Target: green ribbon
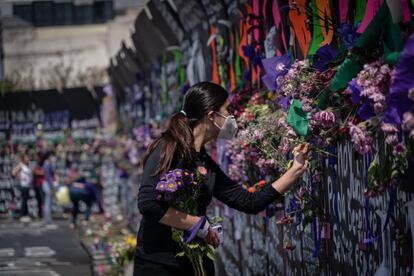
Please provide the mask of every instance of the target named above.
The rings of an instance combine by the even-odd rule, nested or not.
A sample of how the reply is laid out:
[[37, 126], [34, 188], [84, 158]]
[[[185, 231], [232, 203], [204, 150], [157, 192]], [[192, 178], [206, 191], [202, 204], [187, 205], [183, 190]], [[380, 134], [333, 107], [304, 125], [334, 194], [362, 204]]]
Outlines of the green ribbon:
[[355, 26], [359, 24], [363, 19], [365, 14], [366, 5], [367, 1], [363, 0], [357, 0], [356, 3], [356, 9], [354, 23]]
[[[364, 32], [357, 41], [355, 46], [363, 49], [367, 52], [375, 50], [379, 45], [380, 41], [382, 41], [384, 53], [384, 61], [390, 64], [394, 64], [398, 61], [399, 53], [403, 47], [400, 28], [398, 24], [394, 24], [392, 21], [391, 14], [385, 0], [377, 13]], [[353, 53], [349, 57], [348, 56], [339, 68], [335, 76], [331, 81], [329, 85], [330, 90], [335, 92], [343, 89], [347, 87], [349, 81], [357, 75], [362, 69], [364, 64], [368, 62], [370, 58]]]
[[234, 65], [236, 81], [236, 86], [238, 86], [242, 84], [243, 83], [242, 79], [241, 68], [240, 57], [238, 52], [239, 44], [240, 44], [239, 39], [240, 39], [239, 36], [237, 29], [235, 32], [235, 47], [234, 51], [235, 55], [235, 60]]
[[313, 25], [313, 34], [311, 44], [308, 51], [308, 57], [316, 54], [316, 53], [324, 39], [322, 32], [322, 28], [319, 21], [319, 17], [315, 0], [312, 0], [312, 9]]
[[287, 119], [287, 123], [293, 128], [298, 135], [303, 137], [307, 135], [309, 130], [308, 123], [308, 113], [302, 110], [302, 102], [296, 99], [291, 103]]

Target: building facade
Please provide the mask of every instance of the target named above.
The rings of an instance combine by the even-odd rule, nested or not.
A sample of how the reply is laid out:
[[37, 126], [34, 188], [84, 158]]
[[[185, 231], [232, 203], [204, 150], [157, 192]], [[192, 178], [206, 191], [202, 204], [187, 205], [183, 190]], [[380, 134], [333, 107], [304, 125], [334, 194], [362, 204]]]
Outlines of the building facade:
[[113, 0], [73, 0], [35, 1], [7, 0], [0, 3], [0, 12], [2, 24], [3, 52], [3, 77], [14, 84], [16, 90], [31, 90], [70, 87], [101, 85], [107, 82], [107, 76], [106, 71], [110, 60], [116, 53], [123, 41], [128, 45], [132, 45], [131, 36], [136, 16], [145, 5], [145, 1]]

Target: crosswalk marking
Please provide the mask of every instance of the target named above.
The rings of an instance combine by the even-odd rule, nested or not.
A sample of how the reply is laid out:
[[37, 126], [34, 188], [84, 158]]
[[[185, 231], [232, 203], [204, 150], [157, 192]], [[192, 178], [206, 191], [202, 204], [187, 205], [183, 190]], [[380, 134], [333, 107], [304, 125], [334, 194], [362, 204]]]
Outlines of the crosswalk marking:
[[45, 246], [37, 246], [33, 247], [25, 247], [25, 256], [28, 257], [48, 257], [53, 256], [57, 253], [54, 250], [49, 247]]
[[14, 257], [15, 255], [15, 249], [11, 248], [0, 248], [0, 258], [5, 257]]

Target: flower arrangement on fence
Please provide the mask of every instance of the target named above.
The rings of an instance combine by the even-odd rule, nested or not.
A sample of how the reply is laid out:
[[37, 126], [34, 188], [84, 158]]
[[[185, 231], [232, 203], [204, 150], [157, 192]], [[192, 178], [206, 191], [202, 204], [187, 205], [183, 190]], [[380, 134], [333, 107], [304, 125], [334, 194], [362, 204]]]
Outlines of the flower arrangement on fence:
[[[307, 141], [311, 143], [313, 151], [310, 164], [310, 186], [296, 186], [290, 193], [291, 200], [286, 212], [286, 216], [279, 221], [282, 224], [296, 224], [299, 220], [309, 224], [315, 216], [325, 219], [321, 208], [317, 208], [318, 196], [318, 185], [322, 180], [321, 161], [326, 157], [336, 157], [329, 149], [341, 140], [350, 141], [357, 155], [370, 157], [367, 180], [368, 186], [363, 195], [369, 197], [376, 196], [397, 187], [407, 168], [407, 156], [413, 155], [414, 123], [414, 82], [407, 77], [409, 70], [407, 59], [413, 61], [413, 55], [403, 51], [402, 60], [395, 68], [379, 60], [364, 65], [362, 70], [349, 83], [347, 88], [338, 93], [326, 90], [335, 74], [335, 68], [324, 67], [323, 71], [317, 66], [306, 60], [292, 63], [286, 56], [278, 57], [262, 61], [267, 73], [263, 79], [267, 88], [274, 92], [270, 97], [267, 91], [250, 91], [254, 101], [245, 99], [246, 89], [240, 92], [236, 91], [232, 101], [232, 109], [236, 111], [240, 130], [237, 138], [229, 143], [227, 154], [230, 160], [228, 172], [231, 178], [246, 185], [250, 192], [254, 192], [261, 186], [256, 183], [263, 179], [273, 179], [286, 170], [291, 151], [298, 142]], [[324, 105], [321, 101], [323, 92], [328, 95]]]

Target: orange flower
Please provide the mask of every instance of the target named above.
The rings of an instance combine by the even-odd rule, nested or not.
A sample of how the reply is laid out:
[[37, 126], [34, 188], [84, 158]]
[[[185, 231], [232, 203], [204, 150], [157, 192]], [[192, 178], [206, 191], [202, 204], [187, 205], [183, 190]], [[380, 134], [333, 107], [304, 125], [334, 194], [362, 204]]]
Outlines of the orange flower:
[[261, 188], [262, 188], [266, 185], [266, 181], [265, 180], [261, 180], [258, 182], [258, 186]]
[[251, 193], [255, 193], [256, 192], [256, 188], [252, 186], [253, 187], [250, 187], [246, 190]]

